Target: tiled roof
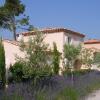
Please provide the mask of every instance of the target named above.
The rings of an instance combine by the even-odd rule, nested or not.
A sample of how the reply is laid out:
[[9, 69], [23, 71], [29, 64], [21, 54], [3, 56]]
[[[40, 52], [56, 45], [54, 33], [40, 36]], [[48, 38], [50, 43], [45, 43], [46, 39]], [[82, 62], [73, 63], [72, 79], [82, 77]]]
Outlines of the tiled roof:
[[[60, 32], [64, 32], [77, 35], [81, 37], [85, 37], [85, 35], [78, 32], [77, 32], [70, 30], [69, 30], [65, 28], [49, 28], [45, 29], [39, 30], [40, 32], [47, 33], [51, 33]], [[25, 36], [27, 36], [32, 35], [36, 33], [35, 31], [32, 31], [28, 32], [22, 32], [21, 34]]]
[[100, 40], [92, 39], [90, 40], [88, 40], [83, 43], [85, 44], [96, 44], [100, 43]]

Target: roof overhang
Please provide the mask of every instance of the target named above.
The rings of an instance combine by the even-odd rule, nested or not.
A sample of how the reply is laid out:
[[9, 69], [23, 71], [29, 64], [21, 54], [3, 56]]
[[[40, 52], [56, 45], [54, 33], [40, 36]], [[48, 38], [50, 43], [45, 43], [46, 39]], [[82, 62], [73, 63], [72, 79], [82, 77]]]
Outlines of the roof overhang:
[[83, 38], [85, 37], [85, 35], [78, 32], [77, 32], [70, 30], [69, 30], [65, 28], [50, 28], [41, 30], [37, 31], [33, 31], [25, 32], [20, 33], [24, 36], [28, 36], [36, 34], [36, 32], [38, 32], [47, 33], [45, 34], [50, 33], [63, 32], [69, 33], [72, 34], [79, 36]]

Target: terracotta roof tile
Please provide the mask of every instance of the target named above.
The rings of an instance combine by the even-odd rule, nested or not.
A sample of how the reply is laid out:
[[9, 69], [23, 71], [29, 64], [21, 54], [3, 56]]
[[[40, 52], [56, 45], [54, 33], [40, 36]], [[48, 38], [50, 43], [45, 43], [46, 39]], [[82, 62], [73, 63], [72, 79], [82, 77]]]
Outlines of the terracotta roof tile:
[[[78, 32], [77, 32], [70, 30], [69, 30], [65, 28], [48, 28], [40, 30], [39, 29], [40, 32], [47, 33], [51, 33], [60, 32], [64, 32], [77, 35], [81, 37], [85, 37], [85, 35]], [[27, 36], [32, 35], [36, 33], [35, 31], [32, 31], [28, 32], [22, 32], [21, 34], [25, 36]]]
[[90, 40], [88, 40], [83, 43], [85, 44], [96, 44], [100, 43], [100, 40], [92, 39]]

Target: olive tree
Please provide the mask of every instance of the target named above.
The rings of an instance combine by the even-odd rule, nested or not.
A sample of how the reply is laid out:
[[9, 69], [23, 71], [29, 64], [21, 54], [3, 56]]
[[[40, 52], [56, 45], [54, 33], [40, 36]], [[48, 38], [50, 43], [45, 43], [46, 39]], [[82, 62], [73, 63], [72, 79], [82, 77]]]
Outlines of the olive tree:
[[36, 81], [37, 80], [42, 77], [46, 77], [47, 75], [47, 77], [51, 75], [52, 73], [51, 68], [48, 64], [48, 57], [49, 59], [48, 50], [48, 43], [47, 45], [44, 41], [45, 35], [41, 32], [36, 29], [34, 30], [34, 34], [33, 38], [29, 38], [29, 40], [26, 44], [22, 39], [20, 42], [20, 50], [24, 52], [25, 52], [25, 58], [16, 57], [18, 58], [16, 59], [24, 64], [23, 68], [23, 72], [24, 76], [22, 77], [27, 78], [34, 78], [34, 84]]
[[64, 53], [65, 65], [66, 63], [65, 68], [66, 66], [68, 70], [70, 68], [74, 69], [74, 64], [77, 57], [79, 56], [81, 48], [80, 50], [80, 46], [75, 47], [74, 45], [71, 45], [67, 44], [69, 45], [65, 44], [64, 47]]
[[72, 86], [74, 81], [73, 78], [73, 73], [75, 60], [76, 60], [80, 53], [80, 46], [74, 47], [76, 46], [72, 45], [68, 44], [69, 45], [65, 44], [64, 47], [64, 52], [65, 66], [65, 70], [66, 70], [70, 69], [71, 73]]

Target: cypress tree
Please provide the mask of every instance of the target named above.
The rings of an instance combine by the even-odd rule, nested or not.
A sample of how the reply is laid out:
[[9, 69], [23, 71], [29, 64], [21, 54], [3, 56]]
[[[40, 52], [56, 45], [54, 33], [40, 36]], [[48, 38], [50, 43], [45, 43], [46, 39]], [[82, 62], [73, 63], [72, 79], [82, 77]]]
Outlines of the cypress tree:
[[6, 71], [5, 64], [5, 54], [4, 47], [2, 43], [2, 38], [0, 41], [0, 72], [1, 80], [3, 84], [3, 89], [5, 87], [6, 79], [5, 75]]
[[59, 74], [59, 70], [60, 68], [59, 69], [60, 58], [60, 54], [58, 50], [57, 49], [56, 43], [53, 43], [53, 68], [54, 74]]

